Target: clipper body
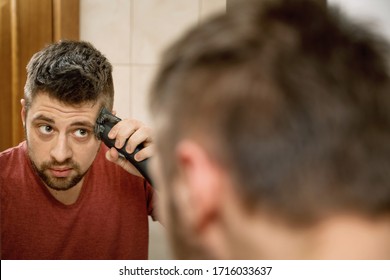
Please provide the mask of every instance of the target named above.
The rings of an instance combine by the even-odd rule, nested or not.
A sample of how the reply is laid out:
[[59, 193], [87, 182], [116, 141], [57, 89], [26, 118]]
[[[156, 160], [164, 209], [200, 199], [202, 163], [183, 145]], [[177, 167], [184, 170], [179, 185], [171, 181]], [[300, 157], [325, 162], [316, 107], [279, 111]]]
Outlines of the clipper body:
[[124, 157], [133, 164], [145, 179], [151, 184], [152, 183], [147, 171], [147, 167], [148, 159], [141, 161], [137, 161], [134, 159], [134, 155], [143, 148], [142, 144], [136, 147], [133, 153], [128, 153], [125, 149], [128, 139], [126, 141], [124, 145], [119, 149], [115, 147], [115, 139], [108, 138], [108, 134], [114, 125], [120, 121], [121, 119], [110, 113], [106, 108], [102, 108], [98, 116], [95, 127], [95, 134], [97, 138], [103, 141], [106, 146], [110, 148], [114, 147], [118, 151], [120, 155]]

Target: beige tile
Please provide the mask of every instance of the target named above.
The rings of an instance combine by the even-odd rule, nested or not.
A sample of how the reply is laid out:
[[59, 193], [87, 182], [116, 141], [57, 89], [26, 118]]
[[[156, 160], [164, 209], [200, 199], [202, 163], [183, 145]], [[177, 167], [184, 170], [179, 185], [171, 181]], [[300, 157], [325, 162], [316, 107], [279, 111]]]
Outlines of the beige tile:
[[167, 235], [165, 228], [158, 222], [154, 222], [150, 217], [149, 220], [149, 230], [150, 234], [149, 239], [149, 259], [154, 260], [172, 259], [171, 254], [170, 247], [168, 242]]
[[152, 65], [133, 65], [131, 68], [131, 74], [132, 78], [131, 87], [131, 107], [132, 117], [136, 118], [140, 120], [149, 125], [151, 125], [151, 117], [148, 106], [148, 98], [149, 92], [157, 67]]
[[114, 104], [114, 109], [117, 113], [117, 116], [121, 118], [126, 118], [131, 117], [131, 108], [130, 103], [131, 105], [130, 82], [130, 66], [122, 65], [114, 65], [113, 73], [114, 87], [115, 91]]
[[199, 0], [133, 0], [133, 25], [131, 63], [142, 64], [153, 64], [158, 63], [160, 53], [173, 39], [177, 37], [190, 26], [198, 23], [199, 19]]
[[101, 52], [105, 54], [112, 63], [130, 63], [130, 37], [131, 27], [130, 23], [131, 1], [127, 0], [80, 0], [80, 39], [89, 41], [95, 45]]
[[226, 0], [200, 0], [200, 18], [202, 22], [211, 16], [212, 16], [218, 13], [225, 13], [226, 11]]
[[390, 40], [390, 19], [389, 15], [390, 7], [390, 1], [386, 0], [362, 0], [358, 1], [348, 0], [328, 0], [327, 3], [331, 6], [337, 6], [341, 8], [348, 15], [353, 18], [357, 21], [363, 24], [367, 27], [384, 36], [387, 36], [387, 40]]

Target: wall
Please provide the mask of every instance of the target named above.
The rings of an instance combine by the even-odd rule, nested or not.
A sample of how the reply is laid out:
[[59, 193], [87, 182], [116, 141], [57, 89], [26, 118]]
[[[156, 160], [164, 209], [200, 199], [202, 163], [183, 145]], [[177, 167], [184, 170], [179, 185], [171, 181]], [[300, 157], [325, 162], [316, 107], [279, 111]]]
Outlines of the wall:
[[[131, 117], [136, 118], [148, 124], [150, 120], [146, 105], [148, 88], [158, 65], [160, 53], [169, 43], [191, 26], [197, 24], [215, 12], [226, 11], [226, 0], [80, 0], [80, 39], [91, 42], [108, 57], [114, 68], [113, 74], [116, 94], [114, 105], [119, 117]], [[150, 222], [150, 259], [165, 259], [170, 257], [164, 230], [158, 223]]]
[[80, 11], [81, 15], [80, 26], [80, 39], [90, 41], [107, 56], [114, 66], [114, 79], [116, 90], [115, 107], [119, 116], [126, 116], [138, 118], [147, 123], [150, 121], [149, 116], [145, 109], [146, 101], [145, 96], [152, 77], [157, 67], [160, 53], [168, 43], [178, 36], [189, 27], [200, 22], [215, 11], [225, 11], [225, 0], [112, 0], [81, 0]]
[[0, 0], [0, 60], [1, 64], [0, 73], [0, 126], [2, 129], [0, 140], [0, 152], [18, 144], [25, 139], [25, 136], [20, 113], [21, 109], [20, 99], [23, 98], [24, 87], [26, 80], [26, 66], [32, 55], [49, 43], [62, 39], [79, 39], [79, 0], [73, 0]]
[[390, 0], [328, 0], [328, 4], [337, 6], [341, 8], [358, 21], [370, 26], [372, 28], [387, 38], [387, 40], [390, 40]]

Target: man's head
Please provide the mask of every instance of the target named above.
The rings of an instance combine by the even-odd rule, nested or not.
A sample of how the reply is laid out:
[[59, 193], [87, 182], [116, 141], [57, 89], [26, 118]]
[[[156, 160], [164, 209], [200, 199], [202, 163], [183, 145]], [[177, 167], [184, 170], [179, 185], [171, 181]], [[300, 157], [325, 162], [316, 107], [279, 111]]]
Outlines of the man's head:
[[60, 41], [44, 48], [33, 56], [27, 66], [27, 78], [22, 106], [22, 118], [25, 130], [29, 154], [33, 166], [46, 185], [57, 190], [67, 190], [80, 182], [96, 156], [99, 146], [99, 142], [94, 136], [94, 125], [98, 112], [102, 106], [112, 109], [114, 93], [111, 64], [100, 52], [87, 42], [69, 41]]
[[60, 41], [44, 48], [33, 56], [27, 66], [27, 79], [24, 91], [24, 97], [28, 108], [34, 100], [35, 96], [41, 93], [46, 93], [51, 97], [68, 105], [79, 105], [85, 103], [95, 103], [99, 102], [107, 108], [112, 110], [114, 95], [114, 91], [112, 75], [112, 67], [108, 59], [89, 43], [80, 41]]
[[[336, 10], [323, 8], [312, 1], [242, 1], [240, 5], [192, 30], [167, 50], [151, 93], [151, 107], [157, 128], [157, 146], [156, 175], [160, 183], [168, 227], [180, 243], [175, 247], [179, 257], [271, 257], [266, 254], [245, 252], [245, 238], [263, 240], [257, 229], [266, 233], [266, 224], [296, 232], [313, 227], [331, 217], [354, 215], [379, 218], [390, 214], [390, 83], [386, 44], [377, 36], [347, 19]], [[269, 238], [283, 240], [281, 231], [271, 230]], [[263, 248], [275, 249], [283, 245], [263, 242]], [[289, 257], [285, 249], [285, 255], [276, 255], [272, 257]], [[262, 222], [264, 227], [255, 226]]]

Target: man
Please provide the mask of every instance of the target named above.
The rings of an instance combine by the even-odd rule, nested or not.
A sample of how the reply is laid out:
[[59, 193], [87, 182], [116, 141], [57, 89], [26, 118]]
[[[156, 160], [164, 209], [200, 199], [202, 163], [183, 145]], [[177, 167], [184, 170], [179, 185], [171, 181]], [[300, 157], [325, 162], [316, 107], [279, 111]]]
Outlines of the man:
[[335, 9], [326, 10], [313, 1], [241, 1], [227, 12], [193, 29], [167, 50], [151, 91], [151, 107], [156, 128], [156, 156], [153, 165], [156, 185], [160, 190], [164, 223], [170, 233], [175, 253], [177, 258], [239, 259], [390, 259], [390, 86], [389, 69], [386, 59], [389, 50], [379, 37], [347, 19]]
[[[27, 79], [21, 113], [26, 137], [26, 142], [0, 153], [1, 221], [1, 259], [146, 259], [148, 250], [148, 215], [152, 215], [153, 209], [152, 201], [153, 193], [151, 188], [131, 164], [118, 156], [118, 152], [113, 147], [109, 150], [94, 135], [95, 122], [102, 107], [112, 110], [114, 93], [111, 63], [89, 43], [73, 41], [62, 41], [50, 45], [34, 55], [27, 66]], [[135, 159], [140, 161], [151, 156], [153, 146], [151, 142], [151, 131], [137, 120], [123, 120], [113, 127], [109, 134], [109, 138], [116, 139], [115, 145], [119, 148], [123, 147], [126, 139], [130, 136], [126, 149], [131, 153], [141, 142], [145, 147], [135, 155]]]

